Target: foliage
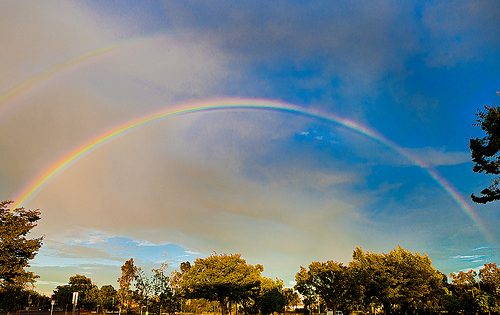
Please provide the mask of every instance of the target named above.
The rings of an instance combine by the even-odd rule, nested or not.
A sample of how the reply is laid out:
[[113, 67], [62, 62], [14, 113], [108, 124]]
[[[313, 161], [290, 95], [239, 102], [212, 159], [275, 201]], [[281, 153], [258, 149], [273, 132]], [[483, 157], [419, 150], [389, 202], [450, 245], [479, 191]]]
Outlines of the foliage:
[[128, 259], [121, 267], [121, 275], [118, 281], [119, 285], [119, 289], [117, 293], [119, 301], [120, 313], [122, 309], [130, 310], [132, 295], [131, 285], [136, 276], [137, 272], [137, 268], [134, 264], [133, 258]]
[[268, 278], [262, 277], [259, 295], [256, 298], [256, 305], [259, 310], [261, 314], [266, 315], [274, 313], [274, 312], [283, 313], [286, 303], [286, 298], [283, 292], [283, 281], [278, 279], [274, 280]]
[[297, 306], [300, 302], [300, 298], [298, 294], [294, 289], [290, 288], [286, 288], [284, 289], [283, 290], [283, 294], [285, 298], [285, 307], [289, 307], [292, 308]]
[[500, 269], [496, 263], [488, 263], [490, 264], [485, 264], [483, 268], [479, 272], [479, 276], [481, 289], [490, 294], [498, 299], [500, 298]]
[[0, 288], [13, 287], [23, 287], [28, 283], [32, 283], [38, 277], [32, 273], [25, 270], [29, 265], [29, 260], [33, 259], [40, 248], [42, 244], [42, 237], [38, 238], [28, 239], [27, 234], [37, 225], [36, 223], [40, 218], [40, 210], [30, 210], [22, 208], [10, 209], [11, 201], [4, 201], [0, 203]]
[[152, 275], [148, 276], [141, 268], [137, 268], [135, 279], [136, 295], [140, 306], [145, 305], [148, 310], [152, 310], [159, 313], [163, 310], [173, 314], [177, 308], [178, 301], [174, 296], [173, 291], [170, 285], [170, 280], [166, 272], [168, 265], [164, 263], [158, 268], [152, 270]]
[[309, 272], [311, 281], [316, 293], [320, 296], [329, 309], [336, 313], [337, 309], [343, 301], [346, 301], [348, 292], [348, 274], [347, 268], [340, 263], [331, 260], [324, 262], [312, 262], [309, 266]]
[[296, 284], [295, 285], [295, 289], [302, 295], [305, 311], [307, 313], [309, 313], [313, 304], [317, 301], [317, 296], [314, 289], [311, 277], [307, 269], [301, 266], [299, 271], [295, 277]]
[[[441, 299], [445, 291], [445, 276], [433, 267], [430, 259], [425, 255], [410, 252], [398, 246], [388, 254], [366, 253], [357, 247], [353, 254], [353, 260], [349, 265], [350, 273], [360, 302], [366, 308], [382, 305], [386, 314], [396, 311], [400, 313], [413, 313], [417, 311], [437, 311], [441, 303]], [[357, 301], [356, 297], [352, 301]]]
[[261, 265], [254, 266], [249, 264], [238, 254], [231, 255], [213, 255], [203, 259], [198, 258], [182, 278], [182, 285], [185, 295], [190, 298], [204, 298], [210, 301], [219, 301], [223, 315], [227, 314], [227, 304], [230, 302], [235, 302], [243, 300], [252, 295], [252, 292], [259, 291], [261, 279], [260, 274], [263, 269]]
[[29, 260], [33, 259], [42, 245], [42, 237], [29, 239], [27, 236], [36, 225], [40, 217], [40, 211], [21, 208], [10, 209], [11, 201], [0, 202], [0, 308], [7, 310], [13, 310], [19, 308], [22, 304], [20, 297], [25, 295], [28, 284], [32, 284], [38, 276], [31, 272], [25, 270], [29, 265]]
[[23, 309], [26, 307], [35, 307], [38, 309], [48, 309], [50, 306], [50, 298], [32, 290], [26, 290], [20, 287], [17, 287], [12, 290], [0, 292], [0, 310], [10, 311]]
[[472, 160], [474, 164], [473, 169], [474, 172], [496, 175], [491, 185], [481, 191], [481, 196], [471, 195], [472, 201], [479, 203], [485, 203], [500, 200], [500, 127], [500, 107], [495, 107], [485, 106], [484, 110], [477, 113], [478, 118], [476, 125], [486, 132], [486, 136], [482, 138], [477, 138], [471, 139], [469, 144], [471, 151]]
[[98, 296], [98, 304], [100, 305], [100, 309], [104, 311], [105, 310], [110, 310], [114, 311], [115, 302], [117, 298], [117, 292], [115, 288], [111, 285], [104, 285], [100, 288]]
[[69, 310], [72, 306], [72, 302], [73, 292], [79, 292], [78, 298], [77, 307], [79, 309], [84, 309], [88, 310], [96, 308], [98, 299], [99, 293], [98, 287], [94, 284], [93, 284], [91, 279], [83, 275], [77, 275], [71, 276], [67, 285], [57, 286], [54, 291], [54, 295], [57, 305], [64, 308]]

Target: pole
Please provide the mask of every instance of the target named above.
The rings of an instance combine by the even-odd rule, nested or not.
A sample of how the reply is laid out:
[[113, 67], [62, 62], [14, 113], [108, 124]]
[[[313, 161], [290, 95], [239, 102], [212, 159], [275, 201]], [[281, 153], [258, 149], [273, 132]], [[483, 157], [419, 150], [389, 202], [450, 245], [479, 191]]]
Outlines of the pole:
[[53, 315], [53, 309], [55, 302], [53, 299], [51, 302], [51, 308], [50, 315]]

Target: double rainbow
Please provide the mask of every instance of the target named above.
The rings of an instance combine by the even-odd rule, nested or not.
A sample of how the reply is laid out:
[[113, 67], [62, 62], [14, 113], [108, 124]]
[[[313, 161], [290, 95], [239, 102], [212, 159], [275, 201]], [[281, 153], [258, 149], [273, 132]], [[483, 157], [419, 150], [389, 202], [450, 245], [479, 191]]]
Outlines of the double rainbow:
[[493, 243], [494, 239], [480, 218], [459, 192], [433, 168], [409, 150], [403, 148], [376, 131], [351, 120], [313, 110], [305, 110], [297, 106], [274, 100], [243, 98], [222, 98], [212, 100], [187, 103], [173, 107], [129, 121], [91, 139], [73, 150], [58, 160], [32, 180], [24, 189], [17, 194], [14, 200], [18, 200], [14, 207], [20, 207], [55, 176], [69, 166], [99, 146], [127, 132], [152, 122], [165, 118], [199, 112], [238, 110], [260, 110], [287, 113], [338, 124], [380, 143], [391, 149], [426, 171], [435, 182], [445, 190], [448, 194], [477, 226], [488, 241]]

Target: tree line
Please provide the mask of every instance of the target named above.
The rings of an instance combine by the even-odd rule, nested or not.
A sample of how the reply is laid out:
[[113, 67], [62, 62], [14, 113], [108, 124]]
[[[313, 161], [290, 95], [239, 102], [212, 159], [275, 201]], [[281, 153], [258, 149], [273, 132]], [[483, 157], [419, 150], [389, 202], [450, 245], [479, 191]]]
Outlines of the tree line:
[[71, 276], [68, 284], [55, 289], [53, 297], [61, 308], [71, 310], [72, 292], [79, 291], [79, 308], [102, 312], [117, 311], [124, 314], [165, 313], [218, 313], [224, 315], [229, 313], [258, 314], [266, 315], [291, 311], [307, 314], [341, 311], [346, 314], [436, 314], [445, 312], [451, 314], [500, 314], [500, 270], [495, 263], [485, 264], [478, 274], [473, 270], [451, 273], [449, 278], [434, 267], [428, 256], [408, 251], [399, 246], [387, 253], [364, 252], [360, 247], [354, 250], [351, 262], [346, 265], [332, 260], [322, 262], [314, 261], [306, 267], [301, 266], [296, 275], [296, 285], [292, 288], [285, 288], [283, 280], [262, 277], [263, 265], [250, 265], [238, 254], [216, 254], [190, 262], [181, 263], [179, 269], [166, 274], [167, 266], [164, 264], [148, 273], [135, 265], [133, 258], [126, 261], [121, 268], [121, 277], [117, 280], [118, 290], [107, 284], [99, 289], [88, 277], [80, 275]]

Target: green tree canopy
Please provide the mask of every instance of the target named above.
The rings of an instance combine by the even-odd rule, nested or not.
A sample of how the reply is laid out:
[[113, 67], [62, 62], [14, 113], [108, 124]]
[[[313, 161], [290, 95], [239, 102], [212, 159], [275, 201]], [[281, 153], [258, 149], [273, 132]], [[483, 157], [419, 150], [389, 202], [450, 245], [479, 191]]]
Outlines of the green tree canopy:
[[78, 275], [71, 276], [67, 285], [57, 286], [54, 292], [54, 296], [57, 304], [62, 307], [69, 309], [72, 305], [72, 300], [73, 292], [79, 292], [77, 307], [80, 308], [89, 310], [91, 309], [95, 309], [97, 305], [99, 296], [99, 291], [97, 286], [93, 284], [91, 279], [83, 275], [76, 274]]
[[286, 298], [283, 291], [283, 281], [279, 279], [274, 280], [266, 277], [262, 277], [259, 295], [256, 298], [256, 304], [262, 315], [268, 315], [276, 312], [279, 313], [283, 313], [286, 303]]
[[490, 186], [483, 189], [480, 196], [471, 195], [472, 201], [479, 203], [485, 203], [500, 200], [500, 113], [500, 107], [495, 107], [485, 106], [484, 110], [478, 113], [477, 125], [487, 134], [482, 138], [475, 138], [470, 140], [470, 145], [472, 160], [474, 164], [473, 169], [474, 172], [489, 174], [495, 176]]
[[311, 276], [307, 269], [301, 266], [299, 272], [296, 273], [295, 279], [296, 283], [294, 287], [302, 296], [305, 309], [306, 313], [309, 313], [313, 304], [316, 302], [317, 298], [313, 284]]
[[114, 306], [117, 301], [117, 292], [115, 288], [111, 285], [104, 285], [100, 288], [98, 298], [99, 305], [100, 305], [102, 310], [114, 310]]
[[386, 314], [396, 311], [400, 313], [414, 313], [418, 311], [436, 311], [440, 304], [440, 298], [444, 291], [444, 275], [434, 268], [430, 259], [425, 255], [410, 252], [398, 246], [389, 253], [383, 254], [365, 252], [360, 248], [356, 248], [353, 255], [353, 260], [349, 265], [356, 284], [356, 290], [362, 295], [360, 299], [366, 308], [372, 304], [382, 304]]
[[26, 300], [20, 297], [29, 295], [26, 290], [29, 284], [33, 283], [37, 277], [34, 273], [26, 270], [29, 266], [29, 261], [35, 257], [42, 244], [42, 237], [38, 238], [29, 238], [28, 235], [35, 226], [40, 218], [40, 214], [39, 210], [30, 210], [22, 208], [10, 209], [12, 201], [2, 201], [0, 204], [0, 307], [5, 310], [12, 310], [20, 308]]
[[334, 315], [341, 303], [347, 300], [347, 296], [349, 289], [347, 267], [341, 263], [330, 260], [325, 262], [312, 262], [309, 266], [309, 272], [311, 281], [316, 293], [320, 296], [330, 310], [333, 310]]
[[261, 279], [260, 273], [264, 270], [261, 265], [254, 265], [247, 264], [240, 254], [236, 254], [228, 255], [225, 254], [221, 255], [212, 255], [204, 259], [198, 258], [182, 278], [182, 286], [187, 297], [192, 298], [203, 298], [212, 301], [219, 301], [223, 315], [227, 314], [227, 305], [229, 302], [240, 301], [250, 294], [248, 292], [259, 291]]
[[11, 201], [4, 201], [0, 203], [0, 289], [4, 289], [8, 286], [13, 286], [24, 287], [25, 284], [34, 282], [37, 276], [31, 272], [26, 271], [25, 268], [29, 267], [29, 260], [33, 259], [42, 245], [42, 237], [29, 239], [27, 236], [35, 226], [40, 217], [40, 210], [30, 210], [22, 208], [10, 209]]

